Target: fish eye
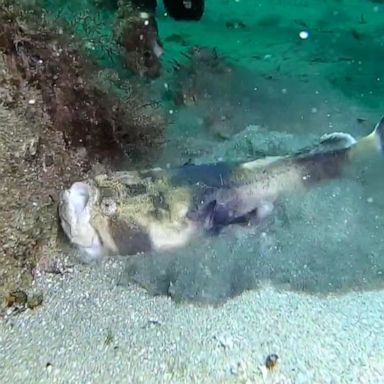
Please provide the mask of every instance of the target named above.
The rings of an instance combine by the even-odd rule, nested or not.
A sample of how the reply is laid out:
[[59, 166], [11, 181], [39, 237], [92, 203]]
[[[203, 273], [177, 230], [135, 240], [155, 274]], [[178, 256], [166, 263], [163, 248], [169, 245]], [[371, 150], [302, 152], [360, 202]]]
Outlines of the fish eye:
[[116, 202], [111, 198], [103, 198], [101, 202], [101, 208], [103, 213], [109, 216], [114, 214], [116, 212], [117, 208]]

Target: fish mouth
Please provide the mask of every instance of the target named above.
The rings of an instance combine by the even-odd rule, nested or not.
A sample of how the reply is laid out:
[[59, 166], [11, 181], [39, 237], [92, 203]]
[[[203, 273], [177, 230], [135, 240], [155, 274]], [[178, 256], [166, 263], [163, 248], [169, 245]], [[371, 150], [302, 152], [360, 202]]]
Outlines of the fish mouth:
[[103, 246], [100, 237], [91, 224], [91, 220], [95, 202], [97, 198], [97, 189], [87, 182], [82, 181], [80, 182], [75, 182], [69, 189], [65, 190], [60, 193], [58, 210], [59, 214], [60, 222], [64, 232], [71, 243], [75, 245], [82, 251], [92, 258], [98, 258], [103, 255]]

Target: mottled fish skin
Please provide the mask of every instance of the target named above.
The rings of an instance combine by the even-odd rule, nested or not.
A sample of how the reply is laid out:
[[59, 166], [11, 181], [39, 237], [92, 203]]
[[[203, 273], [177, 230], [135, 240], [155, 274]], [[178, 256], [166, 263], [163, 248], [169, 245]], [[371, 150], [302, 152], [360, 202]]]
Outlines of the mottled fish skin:
[[346, 148], [336, 151], [314, 154], [301, 158], [295, 159], [295, 163], [304, 170], [303, 184], [310, 186], [323, 181], [342, 177], [343, 171], [343, 167], [349, 156], [350, 148]]
[[344, 177], [346, 169], [353, 169], [355, 158], [360, 159], [370, 153], [383, 152], [384, 130], [384, 117], [371, 134], [357, 141], [347, 134], [339, 133], [327, 135], [318, 147], [288, 156], [266, 158], [249, 162], [222, 162], [198, 165], [190, 164], [170, 169], [153, 169], [140, 171], [118, 172], [98, 176], [91, 180], [76, 183], [68, 190], [62, 193], [59, 205], [59, 213], [63, 229], [70, 241], [76, 245], [92, 259], [108, 255], [130, 255], [145, 252], [176, 248], [186, 245], [192, 238], [204, 233], [218, 234], [224, 228], [231, 225], [243, 225], [261, 222], [272, 213], [274, 204], [283, 193], [300, 189], [305, 190], [327, 180]]

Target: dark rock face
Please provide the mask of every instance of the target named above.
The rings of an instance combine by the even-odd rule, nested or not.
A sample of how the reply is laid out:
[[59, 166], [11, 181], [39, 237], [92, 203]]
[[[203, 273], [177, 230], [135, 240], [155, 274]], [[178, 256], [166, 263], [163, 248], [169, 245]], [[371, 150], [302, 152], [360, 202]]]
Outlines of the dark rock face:
[[170, 16], [176, 20], [188, 20], [197, 21], [201, 19], [204, 13], [205, 4], [205, 0], [164, 0], [164, 5], [168, 12]]

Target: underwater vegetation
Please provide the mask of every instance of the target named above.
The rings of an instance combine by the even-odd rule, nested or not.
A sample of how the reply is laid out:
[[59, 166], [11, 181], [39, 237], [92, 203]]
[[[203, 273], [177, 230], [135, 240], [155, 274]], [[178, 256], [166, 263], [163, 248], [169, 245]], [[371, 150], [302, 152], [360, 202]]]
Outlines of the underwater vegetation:
[[201, 127], [207, 136], [217, 141], [227, 140], [250, 124], [254, 123], [259, 97], [250, 84], [257, 84], [258, 80], [242, 67], [230, 61], [228, 57], [221, 54], [219, 49], [198, 45], [194, 45], [181, 54], [181, 60], [172, 60], [172, 76], [169, 81], [164, 97], [169, 100], [178, 111], [197, 116], [201, 119]]
[[155, 105], [149, 106], [138, 91], [128, 84], [124, 97], [117, 94], [119, 90], [116, 86], [119, 80], [118, 74], [104, 74], [100, 68], [83, 54], [64, 27], [55, 28], [49, 21], [42, 25], [28, 13], [20, 22], [20, 11], [2, 7], [0, 32], [1, 36], [0, 48], [7, 56], [15, 77], [20, 76], [28, 83], [38, 87], [41, 91], [46, 111], [52, 120], [55, 129], [62, 132], [65, 141], [69, 146], [86, 148], [89, 157], [99, 161], [106, 159], [115, 162], [127, 155], [131, 156], [158, 143], [161, 139], [164, 122], [161, 115], [154, 111]]
[[[235, 69], [230, 64], [225, 62], [225, 58], [220, 56], [216, 49], [210, 49], [206, 47], [194, 46], [185, 53], [186, 63], [175, 61], [174, 66], [174, 71], [176, 75], [175, 80], [174, 93], [173, 98], [176, 105], [188, 106], [198, 104], [207, 99], [213, 98], [214, 95], [209, 90], [209, 81], [207, 85], [208, 78], [217, 75], [224, 75], [231, 72]], [[226, 79], [221, 78], [221, 81], [226, 82]]]
[[148, 13], [134, 11], [131, 6], [121, 5], [118, 9], [115, 30], [116, 39], [121, 46], [125, 48], [125, 59], [127, 67], [134, 73], [143, 77], [156, 78], [160, 76], [161, 72], [161, 63], [160, 59], [163, 53], [163, 48], [159, 37], [157, 23], [155, 17]]
[[61, 187], [97, 169], [113, 169], [123, 162], [127, 164], [132, 161], [147, 163], [153, 158], [162, 142], [166, 119], [158, 103], [146, 95], [143, 87], [128, 78], [121, 80], [120, 73], [101, 66], [84, 48], [84, 42], [64, 20], [52, 17], [36, 4], [20, 2], [18, 6], [12, 1], [0, 1], [0, 165], [2, 184], [0, 191], [0, 265], [0, 293], [11, 289], [26, 288], [30, 283], [39, 261], [53, 259], [53, 255], [58, 250], [56, 241], [58, 233], [56, 202]]
[[[161, 57], [163, 53], [163, 45], [160, 39], [155, 13], [157, 5], [157, 0], [120, 0], [118, 1], [97, 1], [96, 4], [100, 7], [108, 7], [116, 10], [116, 18], [114, 28], [114, 36], [119, 45], [123, 47], [125, 51], [125, 62], [127, 67], [135, 74], [150, 78], [156, 78], [160, 76], [162, 67], [161, 62]], [[169, 15], [176, 20], [200, 20], [204, 11], [204, 0], [197, 0], [187, 1], [179, 0], [175, 1], [164, 0], [164, 6]]]

